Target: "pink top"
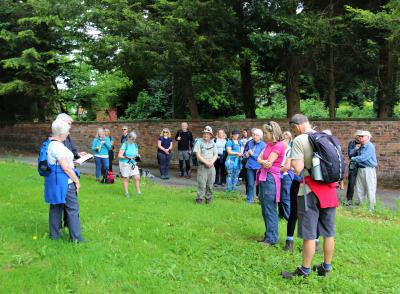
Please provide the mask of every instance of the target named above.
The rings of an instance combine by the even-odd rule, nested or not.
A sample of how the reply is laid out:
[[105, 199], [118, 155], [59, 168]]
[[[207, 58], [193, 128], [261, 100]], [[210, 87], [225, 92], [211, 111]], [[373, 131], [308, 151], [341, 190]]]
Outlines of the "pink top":
[[282, 141], [274, 143], [268, 143], [263, 151], [263, 160], [267, 160], [271, 153], [273, 152], [277, 154], [278, 158], [275, 160], [270, 168], [261, 167], [257, 172], [256, 178], [256, 182], [265, 182], [269, 172], [273, 176], [275, 181], [276, 195], [276, 202], [280, 202], [281, 179], [280, 178], [280, 168], [284, 158], [285, 152], [285, 147]]

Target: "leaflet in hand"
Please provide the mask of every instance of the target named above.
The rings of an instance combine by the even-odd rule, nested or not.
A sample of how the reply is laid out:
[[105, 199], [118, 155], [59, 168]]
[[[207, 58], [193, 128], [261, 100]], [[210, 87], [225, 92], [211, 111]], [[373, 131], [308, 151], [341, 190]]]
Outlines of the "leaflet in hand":
[[93, 156], [92, 154], [87, 154], [83, 156], [81, 156], [78, 160], [77, 158], [76, 163], [79, 163], [77, 164], [81, 165], [88, 160], [94, 157]]

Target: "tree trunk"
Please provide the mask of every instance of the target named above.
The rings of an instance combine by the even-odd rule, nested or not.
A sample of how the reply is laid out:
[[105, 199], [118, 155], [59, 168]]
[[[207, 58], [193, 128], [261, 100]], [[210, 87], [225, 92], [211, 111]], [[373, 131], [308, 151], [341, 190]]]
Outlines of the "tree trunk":
[[393, 45], [393, 41], [386, 40], [382, 40], [380, 46], [379, 63], [377, 73], [378, 86], [377, 101], [376, 100], [377, 106], [377, 112], [378, 118], [389, 118], [393, 117], [394, 106], [395, 102], [395, 88], [396, 78], [395, 69], [397, 62], [394, 51]]
[[299, 73], [298, 58], [294, 55], [290, 60], [286, 72], [286, 86], [285, 93], [287, 104], [287, 118], [291, 117], [295, 114], [300, 112], [300, 106], [299, 83]]
[[186, 66], [176, 66], [174, 73], [174, 82], [173, 105], [173, 118], [186, 118], [186, 112], [189, 108], [190, 115], [193, 120], [199, 118], [197, 102], [196, 101], [194, 95], [192, 79], [192, 72], [190, 67]]
[[334, 50], [333, 45], [329, 45], [329, 59], [328, 80], [328, 99], [329, 117], [332, 119], [336, 117], [336, 95], [335, 76], [334, 55]]
[[256, 118], [255, 107], [255, 100], [253, 84], [251, 72], [251, 62], [250, 58], [246, 57], [242, 57], [240, 61], [241, 84], [242, 98], [243, 103], [244, 107], [245, 117], [248, 118]]

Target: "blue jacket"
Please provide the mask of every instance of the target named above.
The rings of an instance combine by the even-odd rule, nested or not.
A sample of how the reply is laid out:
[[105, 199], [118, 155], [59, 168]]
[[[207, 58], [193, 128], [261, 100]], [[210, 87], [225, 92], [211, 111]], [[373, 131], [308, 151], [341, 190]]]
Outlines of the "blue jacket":
[[256, 144], [254, 140], [250, 140], [246, 145], [245, 147], [244, 154], [246, 154], [248, 150], [252, 150], [253, 152], [254, 153], [250, 156], [249, 157], [247, 161], [246, 168], [253, 169], [258, 169], [260, 168], [260, 164], [257, 163], [257, 160], [260, 154], [264, 149], [266, 145], [265, 142], [261, 141], [257, 143]]
[[361, 146], [359, 150], [358, 151], [358, 155], [353, 157], [352, 158], [351, 160], [356, 162], [359, 167], [376, 167], [377, 165], [377, 160], [376, 156], [375, 147], [370, 141], [366, 144]]
[[[111, 142], [109, 137], [104, 137], [104, 139], [103, 140], [97, 137], [93, 140], [92, 145], [92, 150], [94, 151], [94, 155], [107, 155], [108, 157], [109, 152], [112, 148]], [[97, 150], [97, 147], [100, 147], [100, 150]], [[104, 141], [104, 144], [101, 143], [101, 141]]]

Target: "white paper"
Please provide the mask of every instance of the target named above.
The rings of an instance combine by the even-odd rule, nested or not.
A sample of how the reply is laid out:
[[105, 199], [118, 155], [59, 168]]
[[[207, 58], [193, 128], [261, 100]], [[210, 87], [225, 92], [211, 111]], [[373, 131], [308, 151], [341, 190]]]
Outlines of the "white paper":
[[93, 156], [92, 154], [87, 154], [83, 156], [76, 160], [76, 164], [77, 162], [80, 166], [81, 165], [88, 160], [94, 157]]

